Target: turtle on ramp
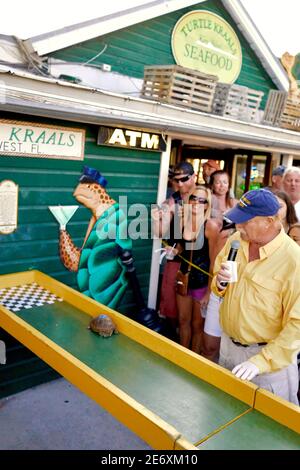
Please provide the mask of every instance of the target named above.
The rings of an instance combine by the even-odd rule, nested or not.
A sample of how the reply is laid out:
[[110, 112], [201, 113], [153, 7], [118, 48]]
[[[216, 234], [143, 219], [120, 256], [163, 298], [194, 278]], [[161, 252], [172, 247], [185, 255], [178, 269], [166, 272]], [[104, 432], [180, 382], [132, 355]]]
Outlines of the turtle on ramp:
[[88, 328], [90, 329], [101, 336], [106, 337], [110, 337], [114, 332], [114, 334], [118, 334], [119, 333], [113, 321], [108, 315], [104, 314], [101, 314], [91, 320]]

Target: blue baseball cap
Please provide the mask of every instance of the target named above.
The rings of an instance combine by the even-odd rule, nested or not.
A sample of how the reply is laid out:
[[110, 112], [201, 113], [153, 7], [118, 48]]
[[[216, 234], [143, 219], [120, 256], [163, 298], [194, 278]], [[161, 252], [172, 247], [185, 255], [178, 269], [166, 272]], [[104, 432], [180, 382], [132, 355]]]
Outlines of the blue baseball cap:
[[103, 175], [96, 169], [88, 166], [84, 166], [83, 169], [82, 174], [78, 180], [82, 183], [96, 183], [100, 185], [104, 188], [106, 187], [107, 183], [107, 181]]
[[277, 166], [274, 170], [273, 168], [272, 175], [273, 176], [283, 176], [284, 171], [285, 173], [286, 167], [284, 165], [281, 165]]
[[272, 192], [265, 189], [261, 189], [257, 190], [253, 190], [249, 191], [243, 195], [235, 207], [228, 211], [225, 215], [226, 217], [236, 224], [240, 224], [246, 222], [251, 219], [255, 217], [260, 216], [266, 217], [275, 215], [279, 210], [280, 206], [278, 201], [276, 197]]

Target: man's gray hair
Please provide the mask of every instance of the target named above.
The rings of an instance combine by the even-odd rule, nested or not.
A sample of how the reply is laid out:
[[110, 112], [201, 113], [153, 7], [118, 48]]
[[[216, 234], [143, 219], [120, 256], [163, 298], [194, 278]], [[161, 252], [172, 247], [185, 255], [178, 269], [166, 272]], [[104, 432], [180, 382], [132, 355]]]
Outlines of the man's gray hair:
[[283, 181], [287, 175], [291, 173], [295, 173], [300, 176], [300, 167], [292, 166], [290, 167], [288, 167], [285, 171], [283, 175]]

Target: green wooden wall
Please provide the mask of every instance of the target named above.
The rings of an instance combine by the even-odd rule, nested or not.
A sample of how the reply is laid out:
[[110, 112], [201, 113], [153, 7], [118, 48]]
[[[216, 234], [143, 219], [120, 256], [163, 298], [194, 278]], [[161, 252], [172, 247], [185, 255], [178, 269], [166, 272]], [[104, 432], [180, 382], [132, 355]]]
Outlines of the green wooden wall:
[[[48, 209], [49, 205], [65, 204], [72, 205], [78, 203], [72, 196], [84, 164], [97, 168], [108, 180], [107, 192], [117, 201], [119, 196], [128, 196], [128, 204], [141, 203], [148, 205], [156, 201], [160, 160], [160, 153], [145, 151], [105, 147], [96, 144], [98, 127], [81, 124], [33, 118], [29, 116], [18, 116], [7, 113], [1, 115], [2, 118], [44, 123], [61, 126], [86, 128], [85, 161], [76, 161], [4, 156], [0, 154], [0, 180], [10, 179], [19, 185], [18, 229], [12, 234], [0, 236], [0, 274], [4, 274], [34, 269], [38, 269], [71, 286], [76, 288], [76, 275], [67, 271], [61, 263], [58, 253], [58, 224]], [[4, 339], [8, 346], [8, 364], [0, 367], [0, 397], [41, 382], [56, 375], [49, 368], [12, 339], [7, 342], [6, 334], [0, 330], [0, 339]], [[138, 276], [145, 299], [147, 302], [152, 246], [152, 242], [149, 238], [133, 240], [133, 253]], [[89, 210], [81, 205], [67, 227], [76, 245], [81, 246], [91, 214]], [[135, 305], [129, 288], [118, 310], [132, 317]]]
[[112, 71], [142, 79], [145, 65], [166, 65], [175, 63], [171, 49], [171, 34], [176, 23], [184, 14], [197, 9], [204, 9], [212, 11], [225, 19], [234, 29], [240, 40], [243, 52], [243, 60], [242, 69], [236, 83], [265, 92], [262, 103], [264, 107], [269, 89], [277, 88], [263, 67], [253, 51], [241, 33], [233, 20], [219, 0], [208, 0], [208, 1], [194, 5], [130, 27], [57, 51], [51, 55], [61, 60], [85, 63], [96, 55], [106, 46], [104, 53], [93, 61], [93, 65], [104, 63], [112, 65]]

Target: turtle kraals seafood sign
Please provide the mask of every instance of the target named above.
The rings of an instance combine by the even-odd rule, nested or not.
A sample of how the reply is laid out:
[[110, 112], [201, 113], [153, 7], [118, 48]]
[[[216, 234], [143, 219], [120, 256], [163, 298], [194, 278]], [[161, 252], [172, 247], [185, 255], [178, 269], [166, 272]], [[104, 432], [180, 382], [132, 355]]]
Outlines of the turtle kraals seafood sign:
[[84, 156], [85, 130], [63, 127], [16, 121], [4, 120], [0, 120], [0, 155], [7, 155], [27, 157], [34, 157], [78, 160], [83, 160]]
[[188, 13], [179, 19], [173, 30], [172, 37], [172, 49], [175, 60], [178, 65], [196, 70], [208, 74], [218, 75], [219, 81], [226, 83], [234, 83], [239, 75], [242, 63], [242, 49], [238, 38], [232, 27], [221, 17], [211, 12], [203, 10], [196, 10]]

